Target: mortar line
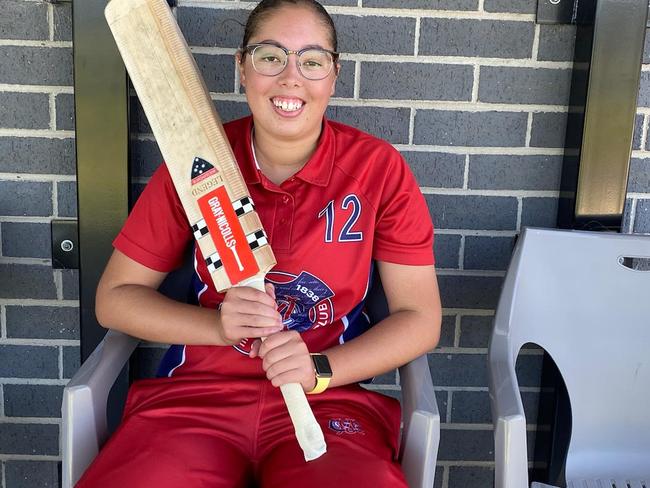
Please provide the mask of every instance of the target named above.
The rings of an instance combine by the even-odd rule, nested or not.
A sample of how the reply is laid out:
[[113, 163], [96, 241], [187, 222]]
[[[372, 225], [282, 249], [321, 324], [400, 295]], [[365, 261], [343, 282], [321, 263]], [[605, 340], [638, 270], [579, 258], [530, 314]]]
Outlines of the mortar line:
[[480, 71], [480, 65], [476, 63], [473, 67], [473, 82], [472, 89], [471, 102], [474, 103], [478, 102], [479, 93]]
[[415, 37], [414, 42], [414, 56], [418, 56], [419, 50], [420, 28], [421, 30], [421, 17], [417, 17], [416, 20], [414, 36]]
[[[39, 174], [21, 173], [0, 173], [0, 181], [38, 182], [75, 182], [76, 180], [74, 175]], [[0, 216], [1, 219], [9, 216]], [[24, 217], [22, 216], [14, 216], [17, 218]]]
[[642, 130], [641, 135], [640, 150], [643, 151], [646, 149], [647, 142], [648, 128], [648, 121], [650, 118], [649, 116], [648, 118], [648, 114], [643, 114]]
[[0, 137], [14, 137], [35, 138], [54, 139], [75, 139], [75, 131], [69, 130], [60, 130], [56, 131], [49, 129], [10, 129], [0, 128]]
[[58, 182], [54, 181], [52, 181], [52, 213], [54, 217], [58, 217]]
[[63, 287], [62, 274], [62, 270], [58, 269], [53, 271], [55, 287], [57, 292], [57, 299], [59, 300], [63, 300]]
[[465, 190], [469, 190], [468, 183], [469, 178], [470, 160], [470, 155], [466, 153], [465, 160], [463, 178], [463, 187], [461, 187]]
[[50, 41], [54, 41], [54, 5], [51, 3], [49, 3], [47, 12], [48, 28], [49, 31], [48, 36]]
[[447, 400], [446, 417], [447, 423], [451, 422], [452, 409], [453, 395], [453, 391], [448, 391]]
[[79, 300], [74, 300], [66, 299], [62, 300], [54, 299], [41, 299], [19, 298], [9, 299], [11, 298], [2, 298], [2, 302], [4, 306], [32, 306], [55, 307], [79, 307]]
[[24, 47], [51, 48], [72, 48], [73, 46], [72, 41], [61, 41], [39, 40], [20, 40], [4, 39], [0, 39], [0, 46]]
[[628, 226], [628, 233], [631, 234], [634, 232], [634, 225], [636, 217], [636, 213], [638, 201], [636, 198], [632, 198], [632, 200], [630, 212], [630, 216]]
[[0, 304], [0, 338], [4, 339], [7, 338], [7, 324], [6, 311], [6, 307], [4, 304]]
[[353, 94], [353, 99], [358, 100], [360, 96], [360, 88], [361, 66], [361, 61], [354, 61], [354, 71]]
[[49, 125], [49, 129], [56, 132], [56, 107], [55, 94], [50, 93], [48, 98], [49, 108], [49, 114], [50, 118]]
[[458, 268], [460, 270], [464, 270], [464, 262], [465, 242], [466, 236], [462, 235], [460, 240], [459, 247]]
[[532, 135], [532, 133], [533, 113], [529, 111], [528, 115], [526, 132], [525, 143], [525, 147], [530, 147], [530, 143]]
[[63, 93], [68, 94], [73, 94], [73, 86], [58, 86], [36, 85], [32, 85], [26, 84], [22, 85], [14, 84], [4, 84], [0, 83], [0, 92], [30, 93], [59, 94]]
[[520, 197], [540, 197], [555, 198], [567, 195], [567, 192], [562, 192], [555, 190], [494, 190], [472, 189], [448, 188], [439, 188], [422, 186], [424, 187], [420, 187], [423, 194], [449, 195], [464, 196], [474, 195], [477, 196], [497, 196]]
[[59, 346], [58, 349], [58, 369], [59, 379], [63, 380], [64, 376], [63, 355], [63, 346]]
[[531, 59], [536, 61], [537, 59], [538, 61], [539, 44], [540, 40], [540, 24], [535, 24], [534, 36], [531, 55]]
[[442, 488], [449, 488], [449, 473], [450, 469], [449, 466], [443, 466], [442, 484]]
[[22, 378], [0, 377], [0, 383], [4, 384], [21, 385], [38, 385], [61, 386], [65, 386], [67, 383], [67, 381], [56, 378], [46, 379]]

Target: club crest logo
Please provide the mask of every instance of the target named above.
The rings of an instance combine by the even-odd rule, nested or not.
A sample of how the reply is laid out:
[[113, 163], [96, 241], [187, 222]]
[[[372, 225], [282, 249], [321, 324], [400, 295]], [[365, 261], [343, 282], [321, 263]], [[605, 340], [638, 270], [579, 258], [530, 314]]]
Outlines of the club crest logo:
[[356, 419], [346, 418], [334, 418], [329, 420], [328, 424], [329, 428], [333, 431], [338, 435], [349, 434], [357, 434], [366, 435], [362, 428], [360, 424]]
[[[297, 275], [276, 271], [271, 271], [266, 276], [266, 280], [275, 286], [276, 299], [278, 310], [282, 316], [283, 323], [287, 330], [295, 330], [301, 333], [308, 330], [326, 326], [334, 321], [334, 311], [331, 299], [335, 294], [330, 287], [314, 275], [304, 271]], [[233, 346], [239, 351], [247, 355], [250, 350], [250, 340], [245, 339], [239, 345]]]
[[322, 327], [331, 323], [334, 315], [331, 299], [334, 295], [333, 291], [322, 281], [314, 275], [304, 271], [297, 276], [287, 273], [271, 271], [265, 278], [275, 286], [276, 299], [285, 327], [289, 330], [294, 330], [301, 332], [314, 328]]

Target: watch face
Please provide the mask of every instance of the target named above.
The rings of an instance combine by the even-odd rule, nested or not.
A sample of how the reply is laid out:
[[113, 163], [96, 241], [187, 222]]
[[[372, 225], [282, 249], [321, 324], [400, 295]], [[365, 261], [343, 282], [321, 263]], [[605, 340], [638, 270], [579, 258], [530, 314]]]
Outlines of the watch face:
[[331, 377], [332, 373], [328, 359], [325, 355], [319, 354], [313, 354], [312, 358], [318, 376], [323, 377]]

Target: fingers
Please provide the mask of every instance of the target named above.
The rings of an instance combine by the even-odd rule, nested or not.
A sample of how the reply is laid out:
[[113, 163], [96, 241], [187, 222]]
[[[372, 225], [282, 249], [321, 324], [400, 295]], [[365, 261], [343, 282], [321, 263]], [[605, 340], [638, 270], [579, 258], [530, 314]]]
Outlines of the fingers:
[[306, 345], [299, 334], [294, 331], [285, 331], [271, 335], [257, 347], [256, 354], [263, 359], [262, 366], [272, 384], [277, 387], [289, 383], [300, 383], [305, 391], [313, 389], [315, 382], [315, 375], [312, 360]]
[[[307, 348], [300, 334], [295, 331], [285, 331], [282, 333], [278, 333], [268, 337], [262, 343], [260, 347], [260, 356], [265, 357], [270, 351], [278, 349], [282, 346], [290, 347], [297, 347], [299, 350], [304, 348], [304, 352], [308, 352]], [[278, 350], [274, 353], [278, 354]]]
[[307, 392], [313, 390], [316, 384], [316, 380], [315, 373], [311, 372], [307, 373], [303, 368], [294, 368], [281, 372], [283, 373], [274, 374], [267, 372], [267, 377], [274, 387], [280, 387], [285, 384], [296, 383], [302, 386], [303, 391]]
[[251, 349], [249, 353], [249, 358], [254, 358], [259, 356], [259, 350], [262, 343], [261, 339], [255, 339], [251, 344]]
[[269, 283], [265, 283], [265, 286], [266, 292], [274, 301], [275, 303], [276, 296], [275, 292], [275, 288], [273, 284]]
[[263, 292], [254, 288], [245, 286], [230, 288], [226, 293], [224, 300], [224, 304], [229, 301], [237, 301], [258, 303], [275, 309], [276, 305], [275, 300], [275, 292], [273, 286], [265, 285], [267, 292]]
[[218, 326], [220, 335], [224, 344], [235, 344], [246, 338], [258, 338], [267, 336], [282, 330], [283, 326], [280, 314], [277, 312], [274, 298], [274, 290], [272, 286], [267, 288], [266, 293], [250, 287], [241, 287], [231, 288], [226, 294], [220, 308]]

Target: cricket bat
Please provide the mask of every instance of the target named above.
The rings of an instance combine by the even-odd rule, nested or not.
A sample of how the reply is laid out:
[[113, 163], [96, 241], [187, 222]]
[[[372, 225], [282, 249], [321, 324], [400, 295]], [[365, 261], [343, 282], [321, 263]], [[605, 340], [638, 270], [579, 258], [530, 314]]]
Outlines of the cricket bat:
[[[107, 21], [171, 175], [175, 187], [217, 290], [222, 291], [234, 286], [251, 286], [264, 292], [264, 276], [276, 263], [274, 256], [210, 96], [193, 57], [170, 9], [165, 0], [111, 0], [104, 11]], [[298, 383], [282, 385], [281, 390], [306, 461], [318, 458], [326, 451], [324, 436], [311, 410], [302, 387]]]

